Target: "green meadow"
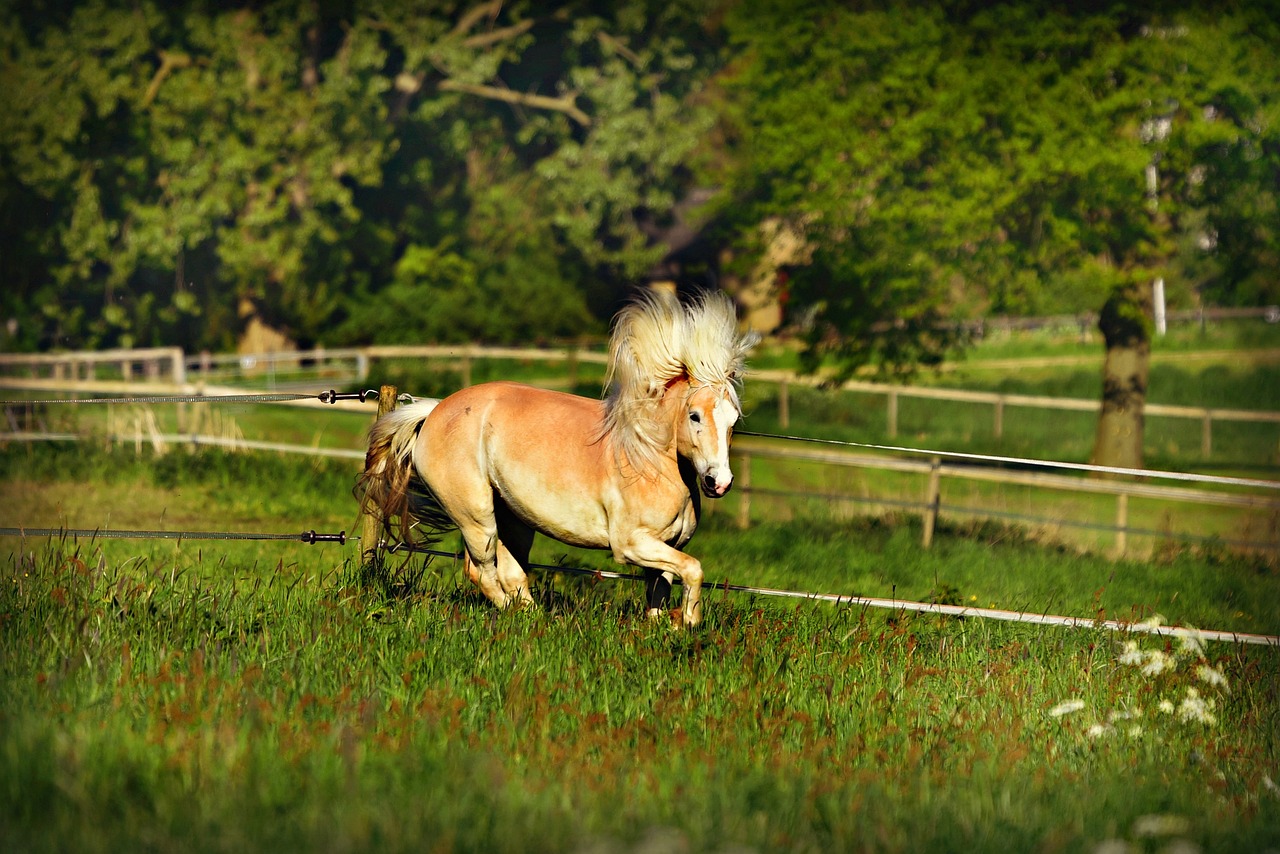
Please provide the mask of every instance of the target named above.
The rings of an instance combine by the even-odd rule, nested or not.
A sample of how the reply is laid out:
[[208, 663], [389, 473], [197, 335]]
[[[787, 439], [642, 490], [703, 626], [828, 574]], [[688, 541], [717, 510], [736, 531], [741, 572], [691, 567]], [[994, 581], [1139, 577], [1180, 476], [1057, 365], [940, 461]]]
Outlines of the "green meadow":
[[[358, 544], [208, 539], [121, 539], [65, 534], [0, 538], [0, 838], [11, 851], [227, 850], [588, 852], [945, 851], [1260, 851], [1280, 849], [1280, 648], [931, 616], [707, 590], [705, 624], [690, 632], [644, 618], [639, 585], [535, 570], [536, 610], [498, 613], [471, 588], [452, 559], [412, 557], [361, 567]], [[1233, 549], [1232, 536], [1274, 541], [1274, 513], [1132, 501], [1129, 524], [1153, 531], [1116, 558], [1113, 533], [1018, 520], [1049, 517], [1105, 526], [1115, 515], [1115, 498], [948, 480], [932, 548], [922, 549], [919, 475], [752, 458], [751, 526], [738, 527], [743, 489], [708, 507], [690, 548], [714, 582], [1280, 635], [1280, 585], [1274, 552]], [[0, 449], [0, 527], [291, 534], [359, 531], [352, 489], [358, 461], [154, 446], [151, 426], [331, 448], [360, 449], [369, 414], [236, 404], [164, 407], [48, 407], [47, 426], [100, 437], [83, 443], [8, 444]], [[1276, 410], [1274, 329], [1255, 326], [1177, 334], [1156, 347], [1152, 401]], [[1089, 415], [1007, 410], [1003, 437], [993, 436], [989, 408], [901, 399], [898, 444], [1073, 461], [1087, 460], [1093, 427]], [[1030, 394], [1093, 397], [1098, 343], [1043, 333], [984, 341], [968, 358], [918, 382]], [[790, 388], [790, 424], [780, 424], [776, 386], [747, 381], [743, 429], [886, 442], [884, 397]], [[1215, 425], [1213, 457], [1201, 459], [1198, 425], [1148, 421], [1149, 465], [1276, 479], [1275, 425]], [[598, 394], [596, 365], [567, 378], [558, 365], [474, 362], [472, 381], [508, 376]], [[455, 366], [385, 362], [372, 379], [421, 396], [456, 386]], [[614, 570], [607, 554], [572, 550], [540, 537], [533, 556], [539, 564]], [[1001, 509], [1004, 522], [958, 511], [965, 506]], [[1042, 366], [1000, 367], [1036, 353], [1049, 354]], [[1172, 534], [1187, 518], [1207, 539]], [[108, 423], [138, 441], [102, 440]], [[787, 367], [785, 355], [763, 353], [762, 367]]]
[[[643, 617], [638, 585], [536, 572], [537, 610], [498, 613], [468, 587], [452, 560], [394, 559], [380, 568], [360, 567], [356, 545], [192, 540], [115, 540], [58, 536], [5, 539], [0, 590], [0, 832], [11, 850], [767, 851], [1091, 851], [1108, 844], [1142, 852], [1187, 843], [1205, 851], [1265, 850], [1280, 845], [1280, 649], [945, 618], [708, 591], [705, 625], [688, 632]], [[712, 579], [806, 590], [977, 604], [1258, 632], [1280, 633], [1280, 582], [1270, 561], [1223, 550], [1172, 545], [1152, 561], [1117, 561], [1035, 541], [1014, 527], [946, 526], [926, 553], [911, 515], [849, 520], [820, 512], [740, 530], [718, 509], [690, 545]], [[1, 453], [3, 525], [268, 532], [353, 530], [352, 463], [318, 462], [261, 454], [176, 451], [158, 459], [125, 451], [10, 446]], [[606, 557], [539, 540], [536, 561], [605, 568]]]

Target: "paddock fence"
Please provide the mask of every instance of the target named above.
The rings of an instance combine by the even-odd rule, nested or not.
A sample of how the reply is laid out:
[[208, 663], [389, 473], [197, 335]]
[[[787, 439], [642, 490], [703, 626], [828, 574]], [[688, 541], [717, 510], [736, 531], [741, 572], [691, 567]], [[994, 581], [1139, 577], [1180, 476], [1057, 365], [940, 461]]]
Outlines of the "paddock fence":
[[[363, 385], [371, 376], [371, 365], [380, 360], [432, 360], [460, 375], [460, 386], [471, 385], [474, 364], [487, 360], [558, 364], [565, 375], [556, 380], [534, 379], [532, 384], [572, 389], [579, 381], [579, 365], [605, 365], [607, 354], [586, 344], [552, 348], [519, 348], [472, 345], [385, 346], [345, 349], [320, 349], [251, 355], [186, 355], [178, 348], [31, 355], [0, 353], [0, 390], [92, 394], [171, 393], [177, 387], [187, 393], [214, 396], [244, 389], [247, 382], [269, 390], [312, 388], [323, 381], [342, 386]], [[1033, 409], [1062, 412], [1097, 413], [1100, 400], [976, 391], [953, 388], [890, 384], [855, 380], [833, 383], [826, 377], [775, 370], [751, 371], [751, 382], [773, 385], [779, 424], [784, 431], [791, 426], [791, 387], [835, 389], [884, 398], [885, 434], [892, 439], [900, 434], [900, 402], [910, 400], [990, 407], [992, 436], [998, 440], [1006, 434], [1007, 411]], [[1172, 405], [1148, 402], [1143, 410], [1148, 417], [1188, 420], [1200, 424], [1200, 455], [1207, 460], [1213, 453], [1215, 424], [1275, 424], [1280, 441], [1280, 412], [1226, 408]], [[1280, 350], [1254, 351], [1250, 357], [1280, 363]]]
[[[826, 505], [868, 504], [921, 514], [924, 547], [929, 547], [941, 515], [1033, 521], [1108, 529], [1116, 535], [1116, 550], [1123, 554], [1129, 534], [1142, 534], [1182, 540], [1216, 540], [1234, 546], [1275, 551], [1280, 547], [1277, 536], [1280, 501], [1271, 490], [1280, 490], [1280, 483], [1254, 481], [1267, 494], [1157, 486], [1147, 483], [1090, 480], [1059, 475], [1013, 471], [991, 466], [958, 465], [935, 458], [924, 462], [841, 450], [790, 447], [785, 436], [742, 438], [734, 446], [739, 479], [733, 511], [739, 526], [753, 524], [753, 504], [763, 500], [817, 500]], [[968, 507], [942, 500], [944, 479], [976, 481], [1099, 494], [1115, 499], [1115, 525], [1010, 513], [991, 508]], [[1076, 627], [1091, 627], [1117, 631], [1151, 631], [1176, 636], [1180, 633], [1273, 646], [1280, 646], [1280, 637], [1182, 629], [1178, 627], [1148, 627], [1115, 621], [949, 605], [778, 590], [710, 582], [707, 586], [758, 594], [943, 614]], [[766, 487], [752, 484], [754, 468], [766, 459], [788, 465], [804, 462], [815, 464], [828, 471], [834, 468], [889, 471], [924, 477], [926, 485], [922, 500]], [[1133, 529], [1128, 523], [1128, 505], [1131, 498], [1184, 502], [1267, 513], [1269, 534], [1264, 540], [1228, 541], [1214, 535]], [[160, 454], [180, 445], [213, 445], [242, 449], [360, 459], [363, 451], [203, 435], [159, 433], [153, 418], [144, 444], [141, 429], [135, 436], [139, 454], [145, 444]], [[76, 536], [148, 536], [296, 540], [297, 534], [252, 534], [217, 532], [79, 531]], [[12, 431], [0, 434], [0, 443], [38, 441], [84, 441], [84, 434]], [[373, 521], [366, 518], [359, 539], [362, 559], [374, 558], [382, 547]], [[317, 534], [314, 529], [300, 534], [301, 542], [348, 542], [347, 534]], [[395, 388], [384, 385], [377, 396], [379, 416], [393, 407], [397, 399]], [[52, 529], [3, 527], [0, 536], [56, 535]], [[367, 412], [370, 393], [341, 395]], [[337, 406], [334, 392], [312, 395], [320, 405]], [[252, 394], [236, 394], [223, 397], [209, 396], [205, 402], [264, 397]], [[597, 577], [637, 578], [626, 574], [589, 571]], [[574, 572], [573, 567], [537, 566], [541, 569]], [[47, 401], [72, 405], [82, 401]], [[118, 441], [122, 436], [110, 435], [107, 440]]]
[[[1159, 543], [1212, 543], [1229, 548], [1280, 553], [1280, 484], [1253, 482], [1259, 489], [1242, 491], [1226, 479], [1206, 477], [1207, 488], [1165, 485], [1148, 481], [1091, 478], [1011, 466], [865, 452], [843, 447], [813, 447], [789, 437], [758, 438], [739, 435], [733, 446], [737, 482], [729, 500], [707, 503], [709, 512], [730, 512], [738, 527], [794, 516], [802, 505], [841, 515], [899, 513], [921, 518], [921, 546], [930, 548], [940, 519], [959, 524], [981, 520], [1017, 524], [1053, 540], [1072, 541], [1119, 556], [1136, 555]], [[12, 400], [6, 406], [11, 428], [0, 434], [0, 442], [93, 441], [162, 454], [181, 448], [217, 447], [235, 451], [263, 451], [355, 460], [363, 459], [363, 449], [280, 442], [246, 437], [232, 420], [186, 418], [189, 429], [165, 430], [145, 403], [149, 395], [187, 395], [211, 403], [255, 398], [230, 387], [81, 381], [54, 384], [59, 393], [119, 394], [132, 390], [131, 406], [106, 402], [106, 426], [89, 433], [49, 429], [38, 422], [15, 423]], [[271, 403], [374, 414], [368, 404], [354, 399], [325, 401], [323, 392]], [[23, 380], [16, 387], [49, 389], [50, 382]], [[1135, 552], [1137, 541], [1149, 547]]]

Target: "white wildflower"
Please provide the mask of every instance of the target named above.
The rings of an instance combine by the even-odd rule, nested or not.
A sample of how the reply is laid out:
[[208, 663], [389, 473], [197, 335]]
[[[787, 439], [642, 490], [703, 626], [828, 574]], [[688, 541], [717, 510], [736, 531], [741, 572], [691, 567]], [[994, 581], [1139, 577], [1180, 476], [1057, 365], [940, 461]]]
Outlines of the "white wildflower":
[[1144, 629], [1142, 628], [1151, 629], [1158, 628], [1165, 623], [1165, 619], [1162, 615], [1156, 614], [1145, 620], [1136, 624], [1135, 623], [1135, 628]]
[[1128, 730], [1128, 735], [1132, 738], [1137, 738], [1141, 737], [1144, 731], [1140, 725], [1134, 724]]
[[1196, 669], [1196, 676], [1202, 681], [1209, 685], [1222, 688], [1229, 692], [1229, 686], [1225, 675], [1211, 665], [1203, 664]]
[[1191, 828], [1191, 823], [1186, 817], [1172, 814], [1153, 814], [1141, 816], [1135, 821], [1132, 830], [1132, 836], [1139, 837], [1177, 836], [1188, 833]]
[[1271, 779], [1269, 775], [1264, 775], [1262, 781], [1263, 787], [1275, 795], [1280, 796], [1280, 785], [1278, 785]]
[[1136, 849], [1128, 841], [1121, 839], [1108, 839], [1098, 844], [1093, 850], [1093, 854], [1132, 854]]
[[1176, 660], [1172, 657], [1159, 650], [1150, 650], [1146, 652], [1147, 659], [1142, 668], [1143, 674], [1147, 676], [1155, 676], [1167, 670], [1172, 670], [1176, 668]]
[[1179, 635], [1179, 652], [1188, 656], [1200, 658], [1204, 658], [1204, 643], [1203, 636], [1196, 628], [1190, 628], [1187, 633]]
[[1049, 715], [1056, 718], [1068, 715], [1084, 709], [1086, 704], [1083, 700], [1077, 699], [1071, 699], [1062, 702], [1049, 710]]
[[1124, 650], [1118, 657], [1117, 660], [1120, 664], [1135, 666], [1141, 664], [1145, 657], [1143, 653], [1140, 649], [1136, 641], [1131, 640], [1126, 642]]
[[1106, 734], [1110, 730], [1109, 726], [1099, 723], [1095, 723], [1086, 730], [1086, 735], [1092, 738], [1098, 738]]
[[1162, 712], [1171, 714], [1175, 711], [1175, 707], [1171, 700], [1165, 699], [1158, 704], [1158, 709]]
[[1178, 717], [1185, 722], [1200, 722], [1210, 726], [1216, 724], [1216, 716], [1212, 712], [1216, 704], [1211, 698], [1207, 700], [1201, 697], [1195, 688], [1187, 688], [1187, 695], [1178, 707]]

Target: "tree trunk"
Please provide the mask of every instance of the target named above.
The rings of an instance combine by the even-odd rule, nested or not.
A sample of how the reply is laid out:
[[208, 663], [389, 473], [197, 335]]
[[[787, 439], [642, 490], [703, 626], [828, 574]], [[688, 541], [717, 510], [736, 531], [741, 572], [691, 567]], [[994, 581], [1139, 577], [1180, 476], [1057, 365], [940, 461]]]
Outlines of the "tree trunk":
[[[744, 309], [744, 322], [748, 329], [765, 334], [775, 332], [784, 321], [784, 294], [781, 287], [785, 279], [778, 274], [786, 267], [808, 265], [811, 261], [815, 246], [807, 237], [805, 232], [810, 220], [803, 218], [798, 222], [787, 222], [779, 218], [770, 218], [760, 223], [758, 237], [764, 249], [746, 279], [726, 275], [725, 287]], [[721, 269], [729, 266], [727, 254], [721, 258]]]
[[1151, 334], [1151, 288], [1137, 283], [1116, 287], [1104, 307], [1099, 320], [1099, 327], [1104, 337], [1106, 349], [1101, 407], [1092, 457], [1093, 464], [1136, 469], [1143, 467], [1144, 407], [1148, 381]]

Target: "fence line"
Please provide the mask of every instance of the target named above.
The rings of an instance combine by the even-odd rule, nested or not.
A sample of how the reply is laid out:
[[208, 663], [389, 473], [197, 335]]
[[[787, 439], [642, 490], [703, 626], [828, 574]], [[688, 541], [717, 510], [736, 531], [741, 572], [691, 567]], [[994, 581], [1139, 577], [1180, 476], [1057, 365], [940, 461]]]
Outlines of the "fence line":
[[[942, 501], [943, 479], [967, 480], [1079, 493], [1110, 495], [1116, 497], [1115, 525], [1095, 525], [1020, 514], [1020, 521], [1073, 525], [1113, 531], [1116, 535], [1116, 552], [1124, 554], [1128, 535], [1170, 535], [1129, 526], [1129, 498], [1137, 498], [1235, 508], [1280, 514], [1280, 497], [1113, 480], [1083, 478], [1039, 472], [1018, 471], [998, 467], [944, 463], [941, 459], [919, 460], [887, 457], [842, 450], [798, 449], [775, 446], [743, 436], [734, 442], [740, 491], [737, 520], [739, 527], [750, 526], [752, 496], [785, 492], [752, 486], [752, 458], [759, 458], [895, 472], [918, 475], [927, 479], [922, 501], [904, 501], [828, 492], [812, 494], [802, 490], [786, 490], [787, 496], [904, 507], [922, 512], [922, 545], [928, 549], [942, 511], [996, 519], [1009, 515], [1004, 511], [954, 505]], [[1280, 543], [1233, 539], [1230, 544], [1272, 551], [1280, 550]], [[1187, 535], [1186, 539], [1211, 539], [1198, 535]]]
[[99, 365], [116, 365], [126, 381], [131, 379], [136, 366], [140, 366], [146, 380], [157, 380], [165, 374], [175, 383], [185, 382], [185, 356], [181, 347], [157, 347], [159, 348], [118, 349], [42, 354], [0, 354], [0, 366], [20, 366], [33, 373], [47, 367], [55, 378], [76, 380], [82, 371], [87, 379], [93, 379]]
[[[929, 471], [929, 483], [925, 503], [925, 548], [929, 545], [941, 506], [940, 493], [944, 470], [951, 476], [1116, 494], [1120, 508], [1118, 522], [1121, 550], [1127, 523], [1127, 503], [1130, 495], [1280, 510], [1280, 499], [1120, 482], [1086, 481], [1061, 476], [942, 464], [939, 458], [926, 463], [898, 459], [890, 460], [846, 452], [794, 452], [760, 446], [735, 449], [743, 465], [744, 496], [739, 519], [750, 521], [750, 454], [852, 465], [876, 466], [901, 471]], [[1157, 634], [1280, 646], [1280, 637], [1168, 627], [1112, 621], [915, 602], [812, 593], [710, 583], [707, 587], [761, 594], [932, 613], [1073, 627], [1090, 627], [1121, 631], [1149, 631]], [[149, 437], [156, 442], [207, 444], [359, 459], [364, 455], [358, 450], [323, 448], [220, 437], [153, 433]], [[216, 532], [96, 532], [96, 536], [116, 535], [261, 539], [300, 539], [304, 542], [346, 541], [346, 534], [317, 535], [314, 529], [299, 536], [274, 534], [263, 535]], [[73, 434], [5, 434], [0, 434], [0, 441], [82, 438]], [[33, 530], [0, 528], [0, 535], [25, 536]], [[382, 399], [394, 400], [395, 388], [383, 387]], [[992, 515], [976, 508], [954, 508], [964, 513]], [[538, 565], [542, 570], [563, 568]]]
[[[265, 378], [269, 388], [277, 388], [277, 371], [283, 367], [313, 366], [312, 373], [304, 375], [314, 384], [317, 372], [335, 382], [362, 383], [368, 380], [373, 359], [450, 359], [462, 375], [462, 386], [470, 385], [474, 360], [501, 359], [565, 363], [571, 383], [576, 381], [578, 364], [607, 364], [607, 354], [578, 346], [554, 348], [493, 347], [469, 344], [465, 345], [393, 345], [271, 353], [250, 356], [242, 354], [184, 356], [178, 347], [44, 355], [0, 354], [0, 366], [53, 366], [54, 377], [0, 377], [0, 389], [23, 390], [37, 389], [96, 394], [137, 394], [137, 385], [127, 380], [116, 383], [79, 380], [79, 366], [116, 363], [154, 365], [145, 372], [149, 386], [159, 381], [167, 364], [173, 386], [231, 393], [231, 388], [208, 385], [217, 375], [214, 366], [254, 363], [249, 376]], [[886, 397], [886, 434], [894, 439], [899, 433], [899, 403], [901, 399], [924, 399], [992, 406], [994, 438], [1004, 436], [1006, 408], [1013, 407], [1097, 413], [1100, 400], [986, 392], [942, 387], [920, 387], [850, 380], [835, 387], [847, 391]], [[1147, 403], [1143, 406], [1146, 416], [1196, 420], [1201, 424], [1201, 456], [1212, 455], [1214, 422], [1280, 424], [1280, 412]], [[752, 380], [776, 384], [779, 423], [786, 430], [790, 421], [789, 386], [796, 385], [810, 387], [826, 386], [829, 378], [778, 370], [752, 371]], [[187, 376], [200, 378], [199, 385], [187, 385]], [[1264, 352], [1280, 360], [1280, 350]], [[347, 366], [334, 369], [335, 361]]]
[[[952, 388], [892, 385], [851, 380], [835, 386], [839, 390], [886, 396], [886, 433], [892, 439], [898, 435], [899, 399], [908, 398], [989, 405], [993, 407], [993, 436], [998, 439], [1004, 435], [1004, 416], [1006, 407], [1037, 408], [1064, 411], [1099, 412], [1100, 400], [988, 392]], [[1280, 412], [1161, 404], [1148, 402], [1143, 405], [1144, 415], [1199, 420], [1201, 424], [1201, 454], [1207, 458], [1212, 452], [1213, 421], [1280, 424]], [[789, 425], [789, 385], [822, 387], [824, 382], [821, 377], [805, 376], [785, 371], [753, 371], [752, 380], [778, 384], [778, 401], [779, 423], [786, 430]]]
[[[731, 449], [736, 462], [737, 525], [743, 528], [750, 527], [753, 496], [857, 503], [919, 511], [923, 520], [922, 547], [930, 548], [938, 520], [950, 514], [1109, 531], [1115, 534], [1115, 551], [1124, 554], [1129, 535], [1171, 537], [1184, 540], [1209, 541], [1212, 536], [1145, 529], [1129, 525], [1129, 498], [1138, 498], [1280, 513], [1280, 498], [1259, 495], [1114, 480], [1091, 479], [986, 466], [948, 464], [939, 461], [903, 459], [834, 449], [788, 448], [740, 437]], [[752, 485], [752, 462], [754, 458], [868, 469], [919, 475], [927, 479], [923, 500], [908, 500], [840, 493], [771, 489]], [[957, 505], [942, 500], [944, 479], [977, 481], [1078, 493], [1112, 495], [1116, 500], [1113, 525], [1009, 512], [999, 509]], [[366, 457], [363, 450], [251, 440], [236, 436], [165, 433], [140, 425], [131, 433], [114, 433], [96, 438], [108, 442], [133, 444], [138, 451], [146, 444], [160, 454], [177, 447], [220, 447], [234, 450], [256, 450], [359, 461]], [[0, 442], [83, 441], [95, 438], [63, 432], [2, 432]], [[1280, 543], [1265, 541], [1217, 538], [1225, 545], [1271, 551], [1280, 550]]]
[[219, 447], [234, 450], [258, 450], [301, 455], [343, 459], [364, 460], [366, 452], [356, 449], [334, 448], [246, 439], [238, 436], [225, 436], [160, 432], [149, 430], [139, 430], [132, 433], [111, 433], [99, 436], [92, 436], [63, 432], [0, 432], [0, 442], [73, 442], [98, 440], [113, 443], [133, 443], [144, 442], [163, 454], [171, 447]]
[[0, 536], [22, 537], [65, 537], [99, 539], [225, 540], [230, 541], [290, 541], [311, 544], [326, 542], [335, 542], [341, 545], [346, 543], [349, 538], [344, 530], [334, 534], [320, 534], [313, 529], [299, 533], [274, 533], [172, 530], [130, 530], [97, 528], [91, 529], [49, 528], [0, 526]]
[[[189, 403], [242, 402], [255, 398], [262, 402], [312, 408], [335, 409], [357, 412], [370, 412], [369, 406], [358, 400], [350, 399], [327, 400], [325, 394], [247, 393], [245, 388], [198, 383], [169, 383], [159, 382], [142, 384], [117, 381], [72, 381], [66, 382], [37, 378], [0, 377], [0, 390], [25, 391], [40, 391], [71, 394], [129, 396], [132, 400], [103, 400], [102, 403], [127, 403], [139, 398], [162, 398], [181, 395]], [[15, 400], [6, 402], [21, 404], [29, 401]], [[72, 401], [55, 401], [61, 404]]]

